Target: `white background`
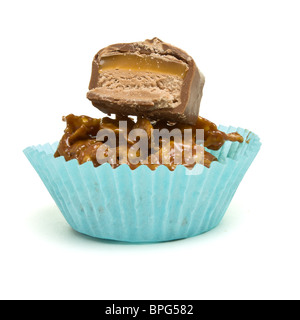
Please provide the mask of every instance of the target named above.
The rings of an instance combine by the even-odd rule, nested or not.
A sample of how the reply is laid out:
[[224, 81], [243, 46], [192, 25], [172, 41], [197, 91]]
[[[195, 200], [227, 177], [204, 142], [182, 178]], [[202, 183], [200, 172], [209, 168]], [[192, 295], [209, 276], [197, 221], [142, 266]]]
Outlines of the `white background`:
[[[286, 0], [282, 1], [188, 1], [115, 1], [29, 1], [1, 1], [0, 10], [1, 49], [0, 70], [1, 127], [0, 290], [0, 299], [300, 299], [300, 271], [299, 150], [300, 62], [300, 12], [299, 1]], [[194, 238], [167, 243], [146, 245], [133, 245], [97, 240], [78, 234], [68, 226], [46, 189], [21, 151], [28, 146], [59, 140], [65, 127], [61, 117], [70, 113], [102, 117], [86, 98], [93, 56], [101, 48], [113, 43], [139, 41], [155, 36], [184, 49], [193, 57], [207, 79], [200, 114], [218, 124], [239, 126], [250, 129], [260, 136], [263, 144], [261, 150], [240, 186], [221, 224], [211, 232]]]

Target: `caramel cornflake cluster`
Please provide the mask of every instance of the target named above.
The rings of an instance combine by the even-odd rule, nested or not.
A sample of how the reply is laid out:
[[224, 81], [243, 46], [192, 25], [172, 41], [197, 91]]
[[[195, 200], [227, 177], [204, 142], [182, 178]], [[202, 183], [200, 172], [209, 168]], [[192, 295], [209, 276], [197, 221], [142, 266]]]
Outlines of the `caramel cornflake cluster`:
[[[167, 166], [171, 171], [175, 170], [178, 164], [175, 157], [179, 150], [181, 155], [181, 159], [180, 163], [191, 170], [197, 162], [209, 168], [213, 161], [217, 161], [217, 158], [205, 150], [204, 147], [213, 150], [217, 150], [221, 148], [226, 140], [233, 141], [243, 142], [243, 137], [236, 132], [227, 134], [217, 129], [215, 124], [199, 116], [195, 125], [191, 125], [179, 123], [173, 124], [164, 120], [156, 121], [150, 121], [139, 116], [136, 121], [128, 117], [122, 117], [116, 116], [116, 119], [105, 117], [101, 119], [97, 119], [86, 116], [76, 116], [72, 114], [62, 118], [67, 124], [63, 137], [60, 141], [56, 152], [55, 157], [63, 156], [67, 161], [77, 158], [79, 165], [91, 160], [96, 168], [105, 162], [110, 163], [113, 169], [125, 163], [133, 170], [142, 165], [147, 165], [151, 170], [155, 170], [158, 166], [163, 165]], [[185, 129], [190, 129], [192, 133], [191, 138], [188, 143], [184, 140], [179, 141], [171, 138], [166, 145], [161, 137], [158, 144], [153, 145], [152, 136], [155, 129], [161, 130], [167, 128], [170, 132], [174, 129], [179, 129], [184, 137]], [[104, 154], [103, 159], [99, 159], [98, 149], [108, 141], [99, 141], [97, 134], [103, 129], [107, 129], [115, 134], [116, 138], [116, 144], [111, 146], [114, 151], [111, 156], [108, 152]], [[130, 132], [134, 129], [142, 129], [147, 135], [147, 152], [143, 155], [140, 150], [135, 150], [135, 154], [133, 154], [132, 147], [138, 142], [138, 138], [133, 140], [130, 136]], [[204, 135], [204, 146], [199, 144], [196, 133], [197, 129], [203, 129]], [[126, 124], [126, 131], [120, 123]], [[119, 144], [121, 140], [127, 142], [124, 144]], [[139, 161], [133, 161], [136, 157]], [[196, 152], [200, 150], [203, 152]]]

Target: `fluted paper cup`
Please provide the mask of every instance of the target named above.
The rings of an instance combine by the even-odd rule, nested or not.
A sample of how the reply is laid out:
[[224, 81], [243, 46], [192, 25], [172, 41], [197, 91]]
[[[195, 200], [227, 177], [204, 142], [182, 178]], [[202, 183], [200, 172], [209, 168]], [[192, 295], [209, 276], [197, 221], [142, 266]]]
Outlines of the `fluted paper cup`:
[[260, 149], [261, 144], [257, 135], [241, 128], [219, 126], [219, 129], [225, 132], [237, 131], [245, 138], [243, 143], [227, 141], [219, 151], [209, 151], [218, 158], [219, 162], [213, 162], [209, 169], [198, 164], [191, 170], [181, 165], [173, 171], [162, 165], [152, 172], [147, 166], [141, 166], [132, 171], [126, 164], [114, 169], [108, 164], [104, 164], [96, 168], [89, 162], [79, 165], [76, 159], [66, 162], [63, 157], [54, 158], [54, 153], [57, 147], [57, 143], [28, 147], [23, 151], [37, 172], [68, 223], [75, 231], [94, 237], [113, 240], [131, 242], [159, 242], [185, 238], [196, 236], [212, 229], [220, 223], [236, 191], [246, 172]]

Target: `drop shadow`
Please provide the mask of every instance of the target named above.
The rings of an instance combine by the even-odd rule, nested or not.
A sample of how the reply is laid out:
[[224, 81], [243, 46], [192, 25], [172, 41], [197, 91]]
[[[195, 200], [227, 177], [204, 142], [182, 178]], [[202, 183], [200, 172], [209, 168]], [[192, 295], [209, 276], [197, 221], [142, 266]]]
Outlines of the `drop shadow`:
[[224, 232], [227, 232], [231, 230], [235, 230], [239, 228], [244, 220], [246, 216], [248, 210], [246, 209], [244, 205], [235, 201], [232, 201], [219, 225], [219, 229]]

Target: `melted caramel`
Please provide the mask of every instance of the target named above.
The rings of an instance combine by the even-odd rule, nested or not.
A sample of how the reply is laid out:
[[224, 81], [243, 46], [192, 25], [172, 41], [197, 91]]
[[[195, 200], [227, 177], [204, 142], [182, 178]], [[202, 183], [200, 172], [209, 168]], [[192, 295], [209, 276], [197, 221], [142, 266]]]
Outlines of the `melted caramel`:
[[[132, 119], [127, 117], [117, 117], [115, 120], [108, 117], [101, 119], [96, 119], [85, 116], [76, 116], [72, 114], [62, 118], [67, 122], [67, 126], [54, 156], [56, 157], [63, 156], [66, 161], [77, 159], [80, 165], [88, 161], [92, 161], [95, 167], [100, 165], [97, 159], [97, 150], [104, 142], [97, 141], [96, 137], [99, 130], [104, 129], [109, 129], [113, 131], [118, 138], [121, 134], [127, 142], [127, 147], [116, 145], [116, 149], [117, 163], [110, 162], [110, 158], [106, 160], [114, 168], [126, 162], [132, 170], [145, 163], [132, 164], [128, 159], [120, 163], [119, 160], [122, 155], [128, 156], [130, 152], [130, 148], [136, 141], [129, 140], [128, 133], [133, 129], [142, 129], [146, 132], [149, 141], [147, 159], [147, 165], [151, 170], [155, 170], [159, 165], [166, 165], [170, 170], [174, 170], [177, 165], [175, 161], [175, 150], [181, 150], [182, 154], [182, 164], [188, 168], [193, 168], [195, 163], [191, 164], [190, 160], [185, 155], [186, 150], [193, 150], [188, 155], [196, 160], [196, 163], [200, 163], [209, 168], [211, 163], [218, 160], [214, 156], [205, 150], [201, 159], [197, 158], [196, 150], [197, 146], [196, 135], [196, 129], [204, 129], [204, 146], [215, 151], [222, 147], [226, 140], [243, 142], [244, 138], [235, 132], [227, 134], [218, 130], [216, 125], [208, 120], [199, 117], [197, 122], [194, 126], [179, 124], [170, 124], [164, 121], [152, 122], [144, 118], [139, 118], [136, 122]], [[163, 161], [163, 154], [165, 146], [160, 143], [158, 149], [153, 152], [150, 136], [154, 129], [164, 129], [165, 127], [170, 130], [179, 129], [183, 133], [185, 129], [192, 129], [192, 139], [188, 145], [172, 140], [169, 143], [169, 155], [170, 161], [167, 165]], [[119, 125], [120, 121], [126, 121], [128, 132], [123, 132]], [[155, 161], [153, 162], [150, 153], [154, 154]]]
[[121, 55], [114, 55], [106, 57], [102, 57], [100, 61], [99, 73], [110, 70], [119, 70], [149, 72], [171, 75], [181, 77], [183, 80], [185, 76], [188, 69], [187, 65], [179, 62], [173, 61], [169, 61], [146, 55], [145, 56], [141, 56], [134, 54], [123, 54]]

